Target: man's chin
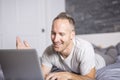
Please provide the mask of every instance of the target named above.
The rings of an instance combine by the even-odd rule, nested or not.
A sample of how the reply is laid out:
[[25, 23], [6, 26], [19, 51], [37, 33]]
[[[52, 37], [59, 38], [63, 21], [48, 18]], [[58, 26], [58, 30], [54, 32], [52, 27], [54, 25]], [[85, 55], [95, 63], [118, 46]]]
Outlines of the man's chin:
[[54, 51], [59, 52], [61, 52], [59, 48], [54, 48], [53, 47]]

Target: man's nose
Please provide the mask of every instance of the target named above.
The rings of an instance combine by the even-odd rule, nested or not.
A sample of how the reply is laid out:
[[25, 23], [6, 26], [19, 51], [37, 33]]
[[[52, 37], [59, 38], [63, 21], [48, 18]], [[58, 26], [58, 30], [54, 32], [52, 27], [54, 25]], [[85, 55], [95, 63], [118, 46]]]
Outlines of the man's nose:
[[55, 42], [59, 41], [60, 37], [59, 35], [56, 35], [54, 39], [54, 43]]

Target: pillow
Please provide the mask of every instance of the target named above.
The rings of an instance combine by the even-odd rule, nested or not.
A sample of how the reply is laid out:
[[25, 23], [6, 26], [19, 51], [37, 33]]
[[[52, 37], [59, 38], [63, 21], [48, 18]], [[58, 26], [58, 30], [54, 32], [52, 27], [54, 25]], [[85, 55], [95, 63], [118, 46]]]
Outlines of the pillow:
[[117, 47], [111, 46], [107, 48], [107, 50], [105, 54], [108, 55], [115, 60], [116, 60], [117, 56], [118, 56], [118, 52], [116, 48]]
[[120, 62], [120, 54], [117, 58], [116, 62]]
[[103, 58], [105, 61], [106, 66], [110, 64], [112, 64], [116, 61], [117, 51], [115, 48], [116, 47], [110, 47], [112, 46], [104, 48], [103, 48], [93, 45], [95, 52], [96, 53], [103, 57]]
[[95, 53], [101, 54], [105, 54], [106, 52], [106, 48], [102, 48], [98, 46], [94, 45], [93, 45]]
[[115, 61], [111, 56], [104, 54], [100, 55], [104, 58], [106, 65], [107, 66], [111, 64], [115, 63], [116, 59]]
[[120, 41], [116, 46], [117, 52], [118, 50], [118, 55], [120, 55]]
[[0, 80], [4, 80], [4, 77], [3, 72], [0, 64]]

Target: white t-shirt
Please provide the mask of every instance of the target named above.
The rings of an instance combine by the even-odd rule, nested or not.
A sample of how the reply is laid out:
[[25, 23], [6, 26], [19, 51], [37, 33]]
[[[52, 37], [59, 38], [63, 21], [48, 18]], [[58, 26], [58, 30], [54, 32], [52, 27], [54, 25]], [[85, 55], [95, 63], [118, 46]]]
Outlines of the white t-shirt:
[[63, 70], [74, 72], [82, 75], [85, 75], [89, 73], [91, 69], [95, 67], [95, 57], [94, 50], [91, 44], [88, 42], [79, 38], [75, 38], [74, 41], [74, 47], [73, 47], [71, 52], [69, 56], [66, 58], [65, 59], [61, 56], [60, 55], [60, 54], [55, 52], [52, 47], [52, 45], [48, 47], [45, 51], [42, 56], [42, 64], [43, 64], [51, 68], [53, 67], [51, 66], [55, 66], [60, 69]]

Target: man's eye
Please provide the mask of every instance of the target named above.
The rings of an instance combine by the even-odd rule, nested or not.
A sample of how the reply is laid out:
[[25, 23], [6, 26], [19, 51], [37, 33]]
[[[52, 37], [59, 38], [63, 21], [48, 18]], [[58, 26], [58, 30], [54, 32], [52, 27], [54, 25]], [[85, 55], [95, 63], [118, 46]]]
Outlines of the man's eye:
[[61, 37], [62, 36], [66, 35], [64, 33], [60, 33]]
[[53, 32], [50, 33], [53, 35], [55, 35], [55, 33]]

